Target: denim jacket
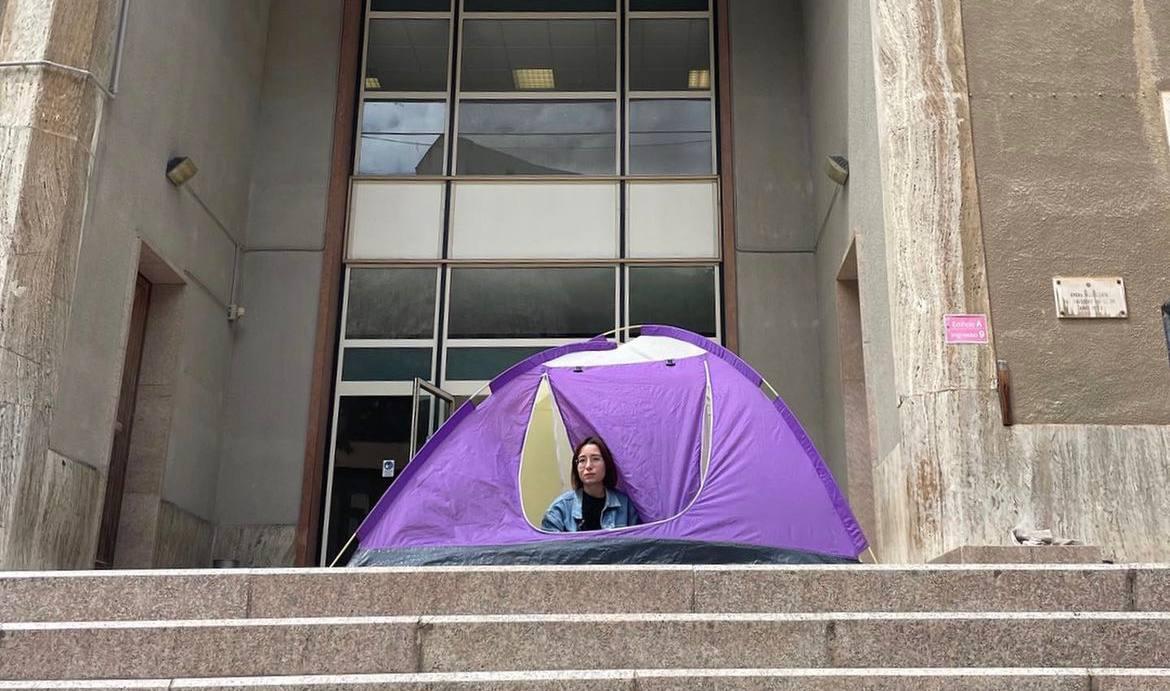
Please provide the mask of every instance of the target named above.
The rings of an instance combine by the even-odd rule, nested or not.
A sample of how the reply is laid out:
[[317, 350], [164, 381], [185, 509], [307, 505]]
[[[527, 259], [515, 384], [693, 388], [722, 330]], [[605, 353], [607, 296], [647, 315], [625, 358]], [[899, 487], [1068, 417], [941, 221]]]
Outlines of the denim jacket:
[[[579, 489], [566, 492], [553, 501], [543, 518], [541, 526], [543, 530], [555, 532], [578, 532], [583, 524], [582, 497], [584, 491]], [[603, 530], [637, 525], [641, 523], [641, 519], [634, 505], [625, 494], [617, 490], [606, 488], [606, 502], [600, 518], [600, 525]]]

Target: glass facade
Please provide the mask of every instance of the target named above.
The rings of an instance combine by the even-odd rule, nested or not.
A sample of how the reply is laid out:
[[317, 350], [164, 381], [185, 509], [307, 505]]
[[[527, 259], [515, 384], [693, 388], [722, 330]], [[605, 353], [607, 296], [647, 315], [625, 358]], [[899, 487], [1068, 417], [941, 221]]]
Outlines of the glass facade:
[[721, 340], [719, 209], [711, 4], [706, 0], [368, 0], [350, 207], [322, 559], [329, 562], [419, 445], [449, 411], [419, 386], [432, 386], [460, 398], [481, 394], [485, 384], [512, 364], [545, 348], [609, 332], [624, 341], [628, 328], [643, 323], [673, 324]]

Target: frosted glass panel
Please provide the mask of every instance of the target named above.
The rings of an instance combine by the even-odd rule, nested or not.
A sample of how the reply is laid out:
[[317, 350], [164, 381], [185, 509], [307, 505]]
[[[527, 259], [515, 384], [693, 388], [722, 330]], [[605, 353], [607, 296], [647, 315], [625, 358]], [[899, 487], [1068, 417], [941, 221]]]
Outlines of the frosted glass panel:
[[443, 206], [443, 183], [406, 183], [372, 181], [354, 183], [352, 190], [348, 259], [399, 259], [439, 257]]
[[453, 222], [450, 255], [455, 258], [611, 258], [617, 256], [618, 187], [616, 183], [456, 183], [452, 197]]
[[568, 267], [564, 268], [524, 267], [502, 268], [455, 268], [450, 271], [450, 290], [448, 336], [453, 339], [529, 338], [576, 338], [589, 337], [613, 329], [616, 319], [614, 267]]
[[628, 187], [628, 217], [629, 256], [643, 258], [717, 258], [717, 190], [715, 182], [697, 182], [643, 183], [630, 183]]
[[714, 267], [686, 267], [634, 266], [629, 268], [628, 299], [630, 324], [660, 324], [680, 327], [708, 337], [716, 337], [717, 309]]
[[417, 339], [434, 337], [436, 282], [436, 268], [375, 268], [355, 267], [350, 270], [345, 335], [348, 339]]

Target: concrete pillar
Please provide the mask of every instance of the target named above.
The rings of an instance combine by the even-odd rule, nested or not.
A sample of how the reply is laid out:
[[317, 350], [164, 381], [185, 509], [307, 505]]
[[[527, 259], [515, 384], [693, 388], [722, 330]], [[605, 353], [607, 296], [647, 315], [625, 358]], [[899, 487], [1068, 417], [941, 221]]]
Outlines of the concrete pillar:
[[0, 568], [91, 567], [105, 472], [58, 455], [50, 449], [48, 434], [69, 309], [95, 138], [105, 97], [97, 83], [108, 83], [119, 5], [118, 0], [6, 0], [0, 6], [0, 62], [33, 64], [0, 67]]

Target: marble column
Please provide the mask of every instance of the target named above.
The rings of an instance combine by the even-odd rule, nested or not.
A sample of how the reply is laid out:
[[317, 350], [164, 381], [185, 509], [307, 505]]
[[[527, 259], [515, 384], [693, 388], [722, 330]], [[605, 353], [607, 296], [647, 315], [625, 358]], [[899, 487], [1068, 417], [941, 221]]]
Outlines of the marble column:
[[69, 309], [95, 139], [105, 98], [98, 84], [108, 83], [119, 3], [115, 0], [5, 0], [0, 18], [0, 62], [29, 64], [0, 67], [0, 568], [52, 568], [92, 566], [105, 469], [82, 464], [51, 451], [48, 436]]

